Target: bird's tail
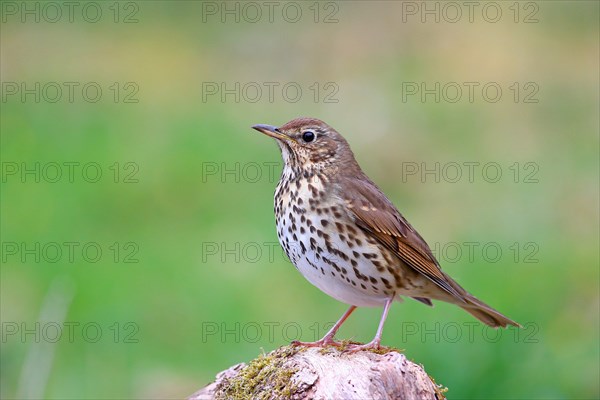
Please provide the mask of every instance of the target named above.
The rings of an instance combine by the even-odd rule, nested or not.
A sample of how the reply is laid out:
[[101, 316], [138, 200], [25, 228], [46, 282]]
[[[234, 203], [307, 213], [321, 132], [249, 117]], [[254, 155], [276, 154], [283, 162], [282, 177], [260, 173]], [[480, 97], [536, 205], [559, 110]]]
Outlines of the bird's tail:
[[432, 298], [448, 302], [459, 306], [479, 320], [489, 326], [494, 328], [501, 327], [505, 328], [509, 325], [517, 327], [521, 327], [521, 325], [507, 317], [473, 296], [469, 293], [448, 275], [443, 273], [447, 285], [451, 287], [452, 292], [437, 290], [437, 296], [431, 296]]
[[508, 324], [516, 327], [521, 327], [521, 325], [505, 316], [468, 293], [467, 292], [463, 299], [466, 304], [458, 304], [459, 306], [479, 320], [491, 327], [506, 327]]

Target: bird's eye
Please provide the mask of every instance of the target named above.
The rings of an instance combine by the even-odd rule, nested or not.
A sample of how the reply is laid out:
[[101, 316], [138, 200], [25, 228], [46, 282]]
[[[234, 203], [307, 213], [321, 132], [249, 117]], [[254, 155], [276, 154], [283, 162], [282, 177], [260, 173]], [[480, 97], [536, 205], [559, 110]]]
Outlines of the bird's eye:
[[304, 142], [308, 143], [312, 142], [315, 138], [316, 136], [314, 132], [310, 131], [305, 131], [302, 136], [302, 138], [304, 141]]

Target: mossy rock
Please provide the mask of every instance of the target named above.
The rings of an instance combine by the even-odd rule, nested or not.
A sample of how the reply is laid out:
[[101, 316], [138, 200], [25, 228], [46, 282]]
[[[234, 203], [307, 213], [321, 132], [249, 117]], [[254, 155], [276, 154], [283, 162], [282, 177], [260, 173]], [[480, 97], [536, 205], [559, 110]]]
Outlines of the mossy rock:
[[286, 398], [290, 398], [297, 388], [295, 386], [291, 378], [299, 370], [289, 364], [290, 358], [304, 349], [296, 347], [288, 346], [278, 349], [268, 354], [262, 354], [240, 370], [237, 375], [224, 381], [222, 389], [215, 394], [215, 399], [258, 399], [262, 400]]
[[410, 361], [401, 353], [395, 349], [385, 348], [374, 350], [348, 351], [349, 343], [344, 342], [341, 347], [311, 348], [299, 346], [286, 346], [262, 355], [246, 364], [238, 364], [218, 374], [215, 381], [190, 397], [190, 400], [239, 399], [260, 399], [264, 400], [285, 399], [296, 400], [318, 398], [367, 398], [390, 399], [415, 398], [426, 400], [439, 400], [444, 398], [445, 389], [439, 385], [427, 374], [422, 366]]

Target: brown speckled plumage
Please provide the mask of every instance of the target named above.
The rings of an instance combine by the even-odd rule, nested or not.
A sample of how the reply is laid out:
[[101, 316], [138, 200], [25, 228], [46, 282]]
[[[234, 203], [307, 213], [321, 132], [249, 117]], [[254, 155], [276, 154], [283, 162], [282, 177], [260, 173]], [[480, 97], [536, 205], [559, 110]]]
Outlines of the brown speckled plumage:
[[322, 121], [312, 118], [297, 118], [278, 128], [266, 125], [256, 125], [255, 129], [276, 139], [282, 153], [284, 168], [275, 192], [275, 212], [278, 238], [287, 255], [299, 271], [313, 284], [334, 298], [351, 305], [350, 309], [326, 336], [318, 342], [303, 344], [314, 345], [335, 344], [332, 337], [341, 324], [357, 306], [386, 306], [376, 338], [366, 347], [378, 347], [384, 320], [391, 302], [401, 296], [408, 296], [431, 306], [431, 299], [445, 301], [458, 305], [485, 323], [493, 327], [519, 325], [472, 296], [442, 271], [426, 242], [398, 211], [376, 185], [363, 173], [346, 141], [338, 132]]

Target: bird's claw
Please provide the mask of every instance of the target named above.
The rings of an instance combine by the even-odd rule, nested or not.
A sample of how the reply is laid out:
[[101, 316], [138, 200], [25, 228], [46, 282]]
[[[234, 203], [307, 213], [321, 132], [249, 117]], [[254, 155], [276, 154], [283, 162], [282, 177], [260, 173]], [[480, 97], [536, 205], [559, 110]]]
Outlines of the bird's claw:
[[304, 342], [298, 341], [296, 340], [291, 342], [291, 345], [295, 346], [314, 347], [325, 347], [330, 346], [341, 347], [342, 343], [336, 341], [331, 338], [326, 337], [314, 342]]
[[349, 344], [346, 350], [347, 351], [352, 353], [367, 350], [380, 350], [382, 347], [380, 343], [380, 340], [374, 340], [366, 344]]

